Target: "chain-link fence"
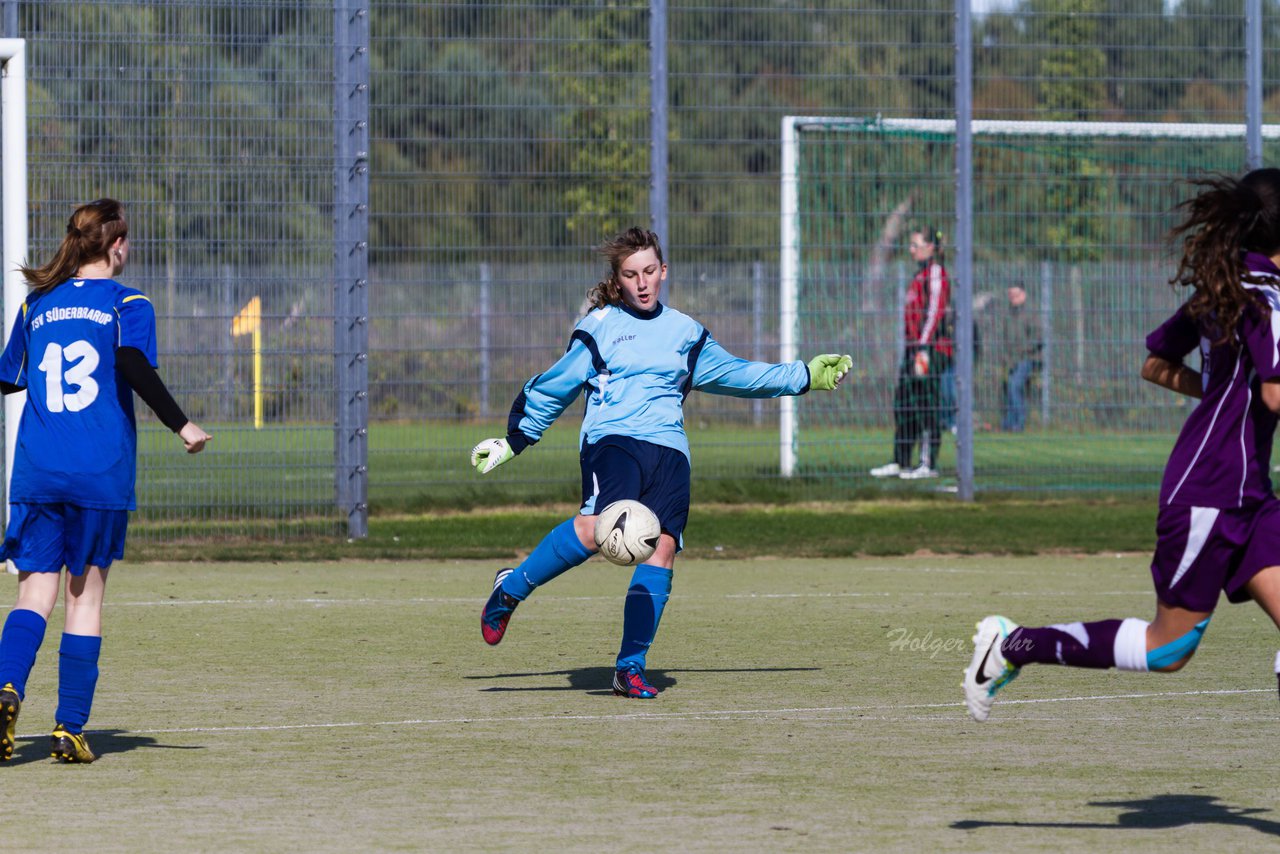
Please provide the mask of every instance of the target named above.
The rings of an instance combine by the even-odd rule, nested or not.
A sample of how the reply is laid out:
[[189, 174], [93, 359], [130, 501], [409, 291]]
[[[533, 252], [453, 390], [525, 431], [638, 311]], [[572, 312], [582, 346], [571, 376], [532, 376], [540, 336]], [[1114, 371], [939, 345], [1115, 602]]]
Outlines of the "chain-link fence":
[[[735, 354], [772, 361], [779, 357], [780, 123], [786, 115], [943, 119], [955, 116], [955, 5], [943, 0], [691, 4], [682, 2], [413, 2], [365, 2], [369, 30], [368, 187], [368, 497], [373, 510], [576, 497], [576, 423], [571, 410], [537, 447], [479, 484], [465, 462], [475, 440], [505, 431], [506, 410], [522, 382], [559, 356], [588, 289], [605, 269], [592, 248], [625, 225], [667, 222], [668, 302], [697, 317]], [[7, 35], [28, 40], [31, 258], [48, 257], [74, 204], [109, 194], [128, 203], [135, 254], [125, 278], [151, 295], [160, 317], [161, 373], [194, 418], [215, 433], [215, 451], [193, 463], [144, 411], [139, 514], [167, 536], [341, 529], [349, 517], [335, 486], [339, 411], [335, 300], [335, 35], [334, 3], [269, 0], [94, 2], [0, 0]], [[1024, 165], [978, 193], [1023, 192], [1024, 205], [975, 229], [973, 290], [994, 313], [1009, 282], [1022, 279], [1039, 307], [1052, 287], [1052, 370], [1032, 377], [1026, 432], [999, 433], [1001, 376], [980, 353], [974, 378], [978, 489], [1153, 489], [1177, 419], [1176, 401], [1146, 391], [1137, 377], [1144, 332], [1175, 299], [1162, 283], [1170, 266], [1158, 239], [1173, 192], [1117, 204], [1076, 198], [1079, 175]], [[1188, 123], [1246, 122], [1246, 0], [1133, 4], [1111, 0], [995, 0], [973, 4], [974, 119]], [[866, 348], [861, 382], [841, 390], [858, 414], [845, 425], [868, 450], [788, 479], [779, 476], [779, 404], [692, 395], [686, 417], [701, 495], [774, 497], [880, 495], [888, 488], [865, 473], [890, 439], [892, 370], [874, 368], [893, 347], [897, 295], [910, 275], [903, 236], [890, 223], [926, 218], [948, 235], [955, 231], [949, 140], [939, 140], [928, 193], [902, 208], [874, 188], [905, 179], [873, 161], [849, 174], [843, 213], [876, 235], [849, 241], [849, 264], [879, 263], [876, 299], [851, 289], [812, 311], [847, 314], [804, 351]], [[252, 335], [232, 336], [232, 319], [254, 295], [262, 299], [261, 384], [254, 388]], [[1087, 248], [1122, 228], [1142, 273], [1092, 257]], [[1119, 154], [1143, 185], [1175, 185], [1185, 169]], [[1262, 70], [1274, 59], [1280, 5], [1261, 3]], [[993, 314], [974, 313], [985, 354], [999, 349]], [[1063, 411], [1096, 413], [1071, 422], [1069, 446], [1085, 460], [1064, 465]], [[1276, 84], [1263, 74], [1261, 120], [1276, 115]], [[1245, 165], [1245, 138], [1217, 162], [1234, 172]], [[653, 127], [667, 126], [666, 161], [654, 163]], [[993, 455], [983, 478], [982, 427], [990, 423]], [[654, 74], [664, 72], [666, 101], [654, 104]], [[1025, 235], [1004, 225], [1022, 220], [1043, 227]], [[1101, 147], [1078, 157], [1080, 163], [1106, 163]], [[799, 443], [825, 440], [800, 424]]]

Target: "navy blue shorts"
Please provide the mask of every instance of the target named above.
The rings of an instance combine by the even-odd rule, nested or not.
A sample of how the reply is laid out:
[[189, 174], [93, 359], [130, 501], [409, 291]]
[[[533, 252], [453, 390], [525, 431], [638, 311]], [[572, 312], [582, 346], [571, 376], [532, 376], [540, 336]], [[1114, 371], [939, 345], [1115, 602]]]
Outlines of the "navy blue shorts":
[[659, 519], [663, 532], [672, 536], [679, 546], [688, 517], [691, 485], [689, 461], [683, 453], [674, 449], [626, 437], [609, 436], [597, 443], [584, 445], [580, 455], [582, 478], [582, 514], [592, 515], [617, 500], [635, 499], [649, 507]]
[[129, 511], [85, 508], [63, 503], [47, 504], [14, 503], [10, 505], [10, 518], [4, 541], [0, 549], [0, 559], [9, 560], [22, 572], [60, 572], [64, 565], [72, 575], [82, 575], [88, 565], [106, 569], [123, 556]]

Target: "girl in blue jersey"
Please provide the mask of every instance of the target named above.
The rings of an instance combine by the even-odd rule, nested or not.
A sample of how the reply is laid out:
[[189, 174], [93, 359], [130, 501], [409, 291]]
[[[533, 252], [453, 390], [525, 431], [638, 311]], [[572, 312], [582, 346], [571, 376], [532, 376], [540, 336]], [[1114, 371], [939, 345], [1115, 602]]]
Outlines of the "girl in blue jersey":
[[499, 570], [481, 618], [482, 637], [491, 645], [500, 643], [514, 609], [536, 589], [595, 554], [594, 529], [597, 511], [620, 499], [637, 499], [655, 512], [663, 528], [656, 551], [647, 562], [636, 565], [624, 606], [622, 641], [615, 665], [614, 693], [630, 698], [653, 698], [659, 691], [645, 677], [646, 658], [671, 591], [674, 561], [688, 516], [690, 496], [689, 448], [683, 422], [683, 401], [693, 389], [754, 399], [835, 389], [851, 366], [850, 356], [820, 355], [809, 363], [771, 364], [747, 361], [729, 354], [697, 321], [659, 302], [667, 271], [657, 235], [641, 228], [630, 228], [600, 248], [610, 265], [610, 275], [589, 292], [591, 310], [575, 327], [565, 354], [552, 366], [526, 383], [512, 405], [506, 437], [485, 439], [471, 451], [471, 464], [484, 475], [538, 441], [559, 415], [585, 391], [587, 402], [579, 438], [583, 501], [579, 513], [553, 529], [518, 567]]
[[[1187, 216], [1172, 234], [1182, 239], [1182, 256], [1172, 284], [1190, 289], [1188, 300], [1146, 338], [1147, 356], [1140, 373], [1144, 379], [1198, 401], [1184, 423], [1165, 468], [1156, 523], [1156, 544], [1150, 566], [1156, 597], [1154, 621], [1132, 617], [1021, 627], [998, 614], [978, 622], [973, 656], [963, 681], [966, 704], [975, 720], [986, 721], [997, 692], [1028, 664], [1053, 664], [1089, 668], [1168, 672], [1180, 670], [1193, 656], [1223, 592], [1230, 602], [1256, 601], [1280, 627], [1280, 507], [1270, 478], [1272, 445], [1280, 410], [1280, 169], [1257, 169], [1240, 178], [1223, 176], [1199, 181], [1200, 192], [1181, 205]], [[1183, 362], [1197, 352], [1198, 369]]]
[[45, 266], [20, 268], [31, 287], [0, 358], [0, 390], [7, 394], [26, 389], [27, 397], [19, 426], [9, 494], [9, 521], [0, 555], [18, 569], [18, 596], [0, 634], [0, 762], [13, 757], [16, 717], [66, 569], [64, 630], [60, 645], [58, 699], [51, 753], [63, 762], [91, 762], [96, 758], [83, 735], [96, 686], [101, 638], [101, 610], [109, 568], [123, 553], [129, 511], [135, 509], [136, 431], [132, 397], [135, 391], [182, 440], [188, 453], [199, 453], [211, 437], [186, 418], [157, 375], [155, 315], [147, 296], [113, 280], [125, 268], [130, 250], [124, 207], [113, 199], [102, 199], [79, 207], [71, 217], [60, 249]]

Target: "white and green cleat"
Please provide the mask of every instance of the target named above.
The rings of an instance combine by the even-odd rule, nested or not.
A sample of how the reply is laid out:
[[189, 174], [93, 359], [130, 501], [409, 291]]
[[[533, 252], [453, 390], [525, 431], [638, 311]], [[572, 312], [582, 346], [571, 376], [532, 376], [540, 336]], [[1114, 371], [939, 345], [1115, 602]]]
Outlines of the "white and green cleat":
[[983, 618], [976, 626], [977, 630], [973, 638], [974, 652], [970, 665], [965, 671], [963, 684], [966, 705], [971, 716], [979, 723], [987, 720], [996, 692], [1015, 678], [1021, 670], [1008, 662], [1001, 651], [1001, 643], [1019, 626], [1007, 618], [994, 615]]

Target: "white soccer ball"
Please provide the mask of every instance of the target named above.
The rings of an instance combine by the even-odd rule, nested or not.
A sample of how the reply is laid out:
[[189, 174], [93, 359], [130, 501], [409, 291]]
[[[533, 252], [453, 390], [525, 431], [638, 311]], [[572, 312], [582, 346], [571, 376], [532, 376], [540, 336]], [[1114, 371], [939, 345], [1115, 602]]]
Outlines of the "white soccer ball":
[[655, 551], [661, 531], [660, 523], [657, 517], [648, 507], [636, 500], [624, 499], [612, 503], [599, 512], [595, 525], [594, 537], [601, 554], [612, 563], [622, 566], [631, 566], [648, 559]]

